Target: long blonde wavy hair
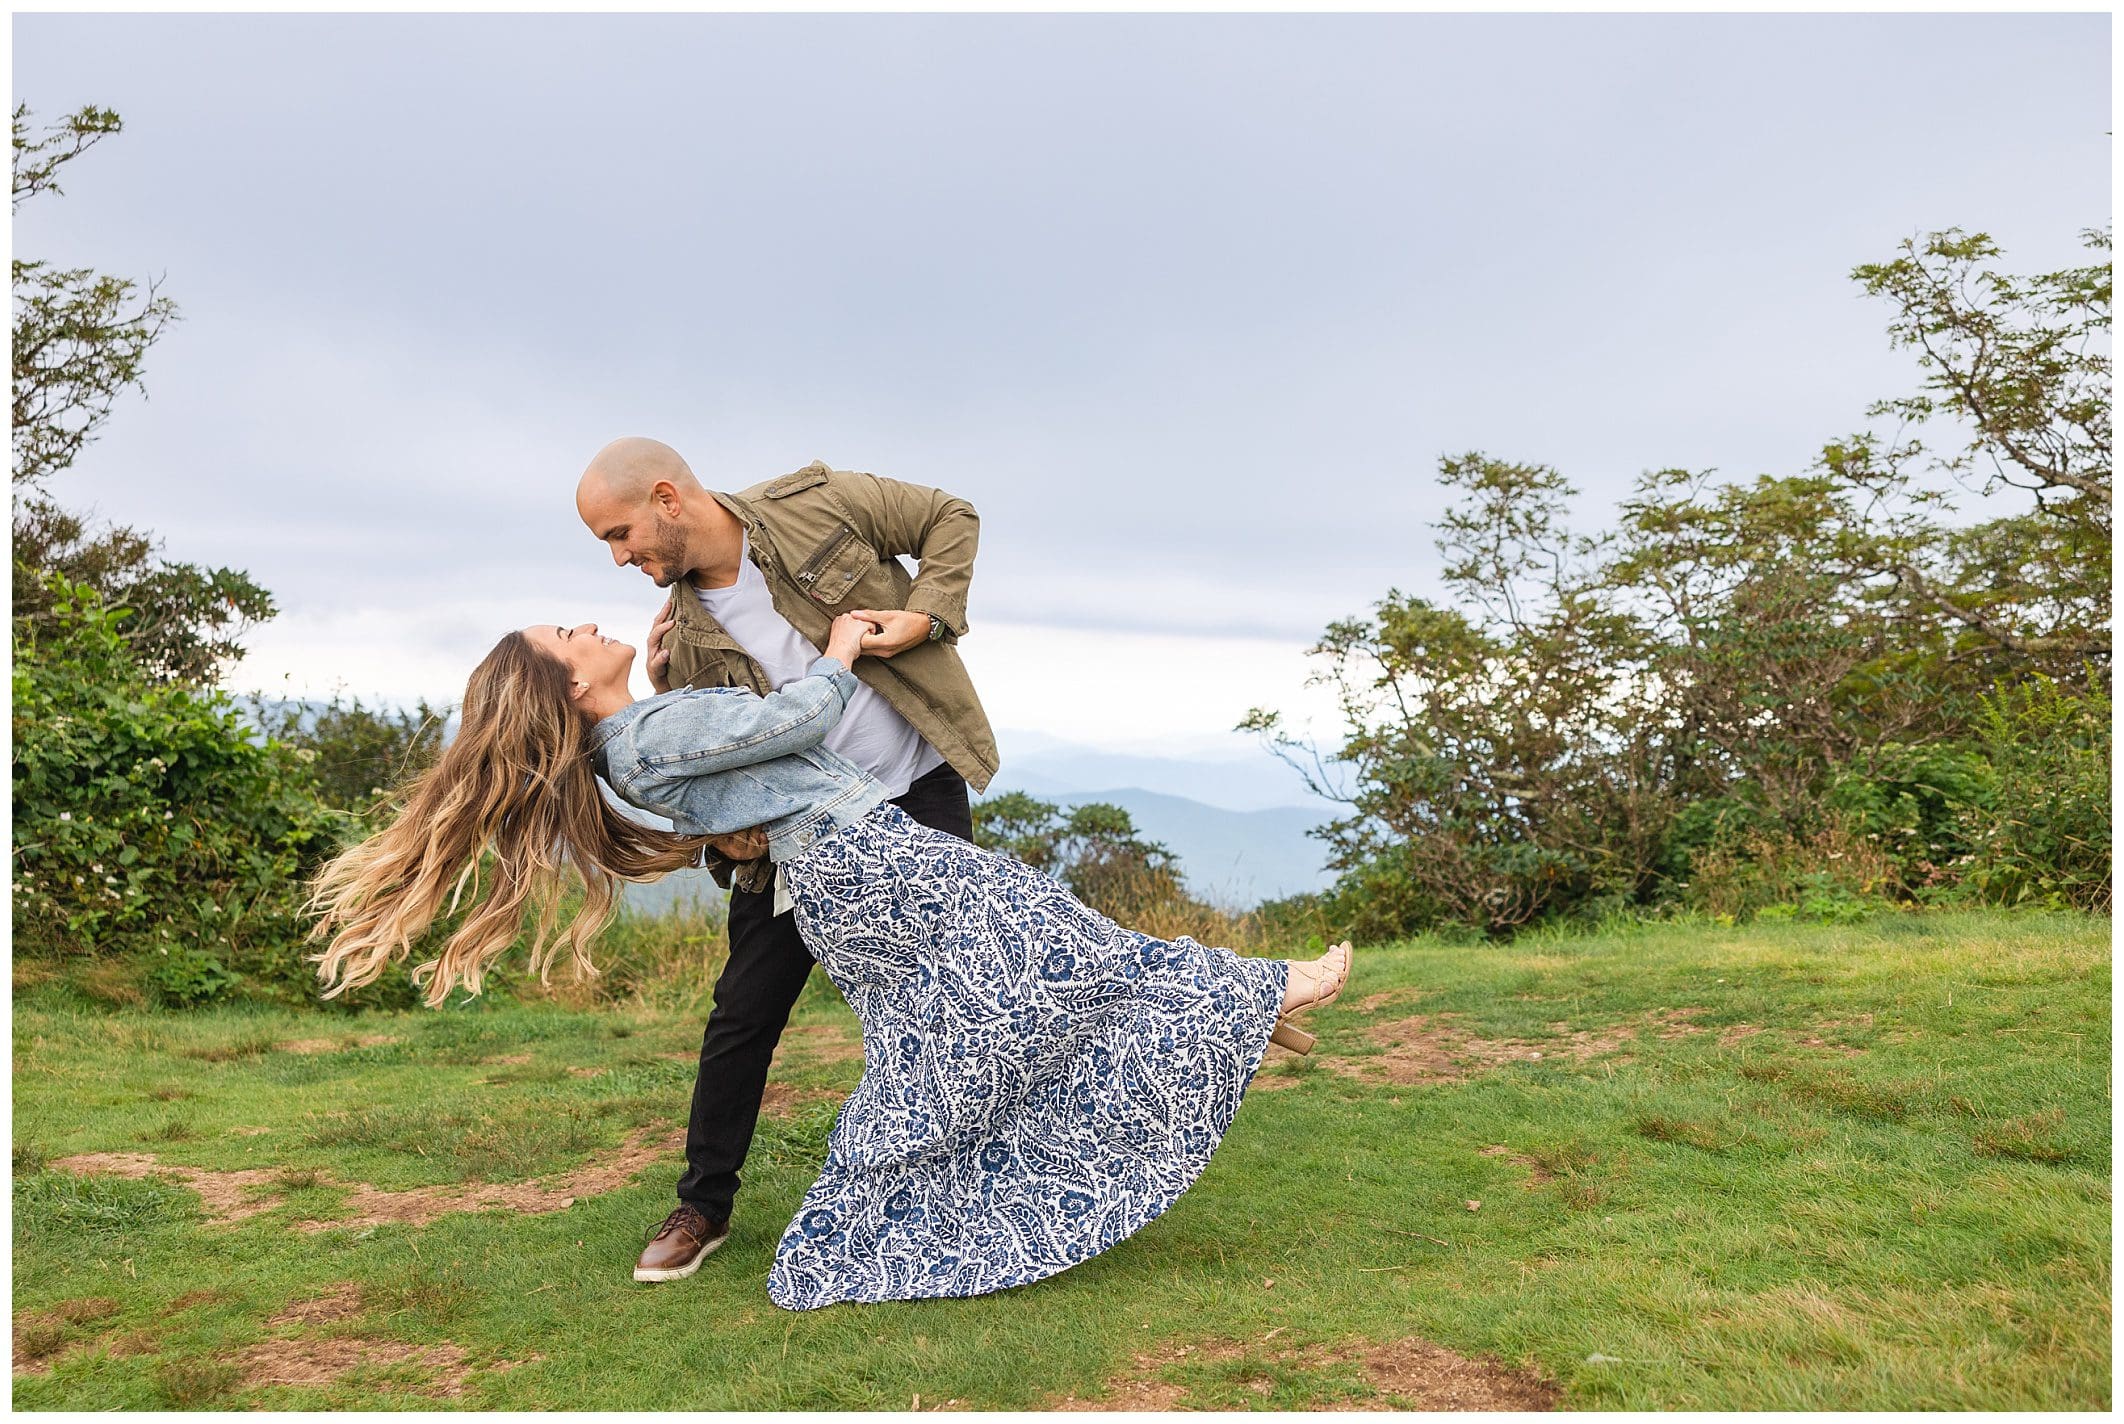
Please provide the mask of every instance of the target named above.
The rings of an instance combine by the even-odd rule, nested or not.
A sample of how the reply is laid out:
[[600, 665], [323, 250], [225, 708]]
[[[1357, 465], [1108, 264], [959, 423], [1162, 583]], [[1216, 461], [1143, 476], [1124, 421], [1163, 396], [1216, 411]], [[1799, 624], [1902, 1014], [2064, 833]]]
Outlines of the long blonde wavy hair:
[[[310, 908], [320, 916], [311, 938], [330, 942], [313, 956], [328, 999], [370, 982], [468, 894], [473, 908], [436, 957], [414, 967], [412, 977], [429, 1005], [440, 1005], [458, 982], [477, 995], [488, 965], [520, 936], [527, 905], [536, 913], [529, 962], [543, 983], [564, 942], [579, 973], [595, 975], [587, 946], [613, 911], [618, 880], [653, 878], [693, 862], [703, 839], [637, 824], [615, 811], [602, 794], [588, 754], [589, 719], [570, 701], [568, 668], [513, 631], [483, 659], [468, 681], [459, 731], [432, 767], [407, 784], [400, 812], [387, 828], [329, 861], [313, 880]], [[564, 891], [578, 878], [586, 890], [580, 910], [557, 935]]]

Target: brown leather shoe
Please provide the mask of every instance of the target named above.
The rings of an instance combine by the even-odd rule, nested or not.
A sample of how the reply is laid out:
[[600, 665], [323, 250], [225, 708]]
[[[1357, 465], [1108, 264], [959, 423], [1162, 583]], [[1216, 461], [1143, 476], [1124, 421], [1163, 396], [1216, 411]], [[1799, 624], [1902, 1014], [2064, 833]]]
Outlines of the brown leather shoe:
[[632, 1277], [638, 1282], [657, 1282], [684, 1278], [694, 1273], [704, 1259], [728, 1238], [730, 1220], [713, 1221], [694, 1205], [682, 1202], [665, 1219], [639, 1258]]

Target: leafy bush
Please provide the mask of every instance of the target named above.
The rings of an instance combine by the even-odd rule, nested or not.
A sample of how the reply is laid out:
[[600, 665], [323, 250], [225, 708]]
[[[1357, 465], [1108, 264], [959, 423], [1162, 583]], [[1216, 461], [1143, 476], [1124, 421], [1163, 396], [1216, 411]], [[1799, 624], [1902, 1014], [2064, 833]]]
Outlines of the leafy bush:
[[88, 588], [46, 574], [50, 597], [42, 618], [15, 622], [14, 717], [14, 928], [19, 953], [105, 958], [145, 954], [161, 959], [149, 981], [173, 1003], [198, 1003], [224, 996], [240, 977], [283, 986], [308, 981], [297, 947], [308, 925], [300, 911], [304, 880], [349, 821], [322, 803], [308, 769], [292, 748], [252, 739], [223, 694], [150, 681], [122, 633], [125, 610], [108, 607]]
[[1843, 821], [1806, 836], [1748, 826], [1720, 836], [1693, 854], [1691, 876], [1676, 887], [1676, 901], [1730, 923], [1749, 917], [1837, 922], [1861, 918], [1883, 907], [1900, 886], [1897, 865], [1878, 845]]
[[162, 1002], [180, 1007], [192, 1007], [218, 998], [239, 983], [239, 976], [228, 970], [219, 959], [188, 942], [159, 947], [156, 959], [150, 962], [145, 975], [146, 982]]
[[1918, 892], [1949, 883], [1951, 866], [1967, 854], [1969, 815], [1989, 804], [1994, 792], [1994, 767], [1979, 749], [1957, 743], [1908, 746], [1891, 744], [1878, 750], [1869, 766], [1845, 766], [1834, 769], [1823, 801], [1826, 809], [1895, 862], [1902, 887]]
[[1963, 809], [1961, 827], [1971, 843], [1964, 876], [1977, 898], [1998, 903], [2042, 902], [2107, 912], [2111, 904], [2111, 697], [2103, 690], [2075, 693], [2050, 677], [2039, 675], [1981, 698], [1977, 725], [1991, 760], [1990, 796]]

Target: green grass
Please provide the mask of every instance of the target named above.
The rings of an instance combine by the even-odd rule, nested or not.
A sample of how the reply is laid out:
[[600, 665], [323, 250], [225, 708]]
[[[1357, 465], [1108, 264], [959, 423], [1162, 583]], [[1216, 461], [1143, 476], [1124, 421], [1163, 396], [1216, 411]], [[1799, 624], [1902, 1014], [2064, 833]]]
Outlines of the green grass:
[[[1308, 1408], [1394, 1395], [1341, 1348], [1420, 1339], [1554, 1379], [1566, 1407], [1646, 1409], [2104, 1409], [2109, 1405], [2109, 922], [2064, 915], [1893, 916], [1836, 927], [1678, 925], [1479, 949], [1423, 942], [1362, 952], [1348, 1002], [1313, 1016], [1320, 1050], [1270, 1067], [1199, 1186], [1133, 1240], [1049, 1282], [987, 1298], [782, 1313], [763, 1294], [772, 1247], [818, 1164], [834, 1105], [809, 1099], [761, 1124], [731, 1242], [690, 1281], [643, 1288], [627, 1273], [644, 1234], [668, 1209], [678, 1155], [551, 1215], [459, 1211], [423, 1224], [297, 1229], [348, 1213], [351, 1189], [517, 1181], [595, 1163], [639, 1128], [667, 1132], [684, 1120], [699, 1011], [481, 1007], [332, 1020], [394, 1041], [300, 1056], [269, 1045], [328, 1033], [316, 1015], [108, 1012], [42, 989], [16, 1002], [14, 1187], [16, 1343], [49, 1368], [15, 1377], [17, 1408], [900, 1409], [913, 1401], [1022, 1409], [1146, 1376], [1192, 1408]], [[161, 1165], [258, 1171], [263, 1212], [219, 1225], [178, 1180], [75, 1174], [55, 1164], [82, 1152], [152, 1153]], [[1397, 1083], [1393, 1044], [1412, 1019], [1518, 1052], [1448, 1079]], [[794, 1034], [775, 1079], [798, 1089], [845, 1091], [861, 1064], [811, 1051], [831, 1036]], [[340, 1351], [308, 1384], [257, 1384], [245, 1363], [262, 1349]], [[353, 1304], [332, 1319], [271, 1323], [272, 1316], [338, 1287]], [[814, 976], [796, 1022], [847, 1023], [823, 976]]]

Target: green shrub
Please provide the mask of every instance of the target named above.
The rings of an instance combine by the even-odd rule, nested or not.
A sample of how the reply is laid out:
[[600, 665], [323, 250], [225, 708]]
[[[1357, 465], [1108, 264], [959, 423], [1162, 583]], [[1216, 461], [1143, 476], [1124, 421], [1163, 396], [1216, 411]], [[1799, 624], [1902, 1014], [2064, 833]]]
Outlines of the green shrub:
[[1824, 808], [1859, 837], [1872, 843], [1895, 863], [1901, 883], [1915, 893], [1949, 884], [1954, 877], [1950, 868], [1969, 852], [1969, 816], [1991, 804], [1994, 792], [1994, 767], [1981, 749], [1957, 742], [1926, 745], [1889, 744], [1876, 751], [1869, 766], [1834, 767], [1823, 800]]
[[217, 999], [240, 982], [239, 976], [229, 971], [218, 958], [186, 943], [159, 948], [156, 958], [148, 962], [144, 978], [162, 1002], [180, 1007], [192, 1007]]
[[41, 620], [15, 623], [14, 712], [14, 928], [18, 952], [51, 957], [153, 957], [149, 982], [172, 1002], [190, 1004], [223, 997], [241, 980], [285, 986], [309, 982], [298, 946], [309, 924], [301, 912], [305, 878], [352, 822], [323, 803], [304, 763], [294, 750], [249, 736], [227, 697], [217, 692], [151, 682], [134, 659], [121, 630], [124, 610], [107, 607], [86, 587], [47, 575], [52, 598]]
[[2111, 697], [2103, 690], [2075, 693], [2048, 676], [2038, 675], [1980, 698], [1977, 726], [1992, 764], [1992, 785], [1986, 803], [1967, 806], [1960, 822], [1970, 844], [1964, 877], [1974, 896], [1995, 903], [2038, 902], [2106, 912], [2111, 904]]
[[1187, 901], [1176, 858], [1165, 847], [1142, 838], [1125, 808], [1097, 801], [1067, 808], [1020, 792], [1004, 792], [978, 801], [973, 808], [974, 840], [978, 845], [1013, 857], [1062, 881], [1080, 900], [1115, 919], [1132, 924], [1154, 911]]

